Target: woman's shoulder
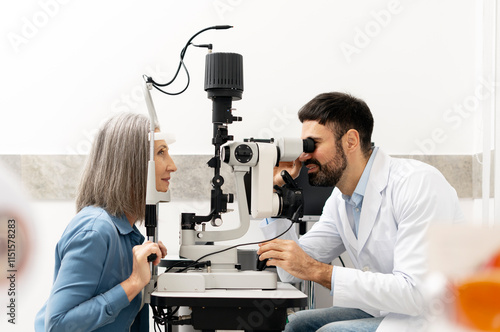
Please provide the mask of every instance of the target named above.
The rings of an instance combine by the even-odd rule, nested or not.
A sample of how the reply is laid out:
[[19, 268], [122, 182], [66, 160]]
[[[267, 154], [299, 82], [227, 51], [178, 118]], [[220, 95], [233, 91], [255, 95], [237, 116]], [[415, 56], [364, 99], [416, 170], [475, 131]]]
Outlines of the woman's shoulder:
[[112, 221], [112, 217], [106, 212], [106, 210], [100, 207], [91, 206], [87, 206], [78, 212], [69, 224], [65, 232], [66, 233], [92, 232], [96, 232], [102, 235], [114, 231], [115, 227]]

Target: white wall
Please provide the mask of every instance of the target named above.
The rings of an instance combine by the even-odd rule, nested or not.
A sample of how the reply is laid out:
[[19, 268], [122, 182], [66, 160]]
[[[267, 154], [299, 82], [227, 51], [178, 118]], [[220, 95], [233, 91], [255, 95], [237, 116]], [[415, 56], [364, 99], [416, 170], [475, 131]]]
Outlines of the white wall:
[[[260, 0], [166, 1], [96, 1], [40, 0], [4, 3], [0, 9], [0, 19], [3, 29], [0, 89], [4, 92], [0, 102], [3, 127], [0, 135], [0, 154], [87, 154], [93, 133], [104, 118], [115, 112], [127, 110], [146, 112], [140, 89], [141, 75], [146, 73], [161, 81], [171, 78], [177, 65], [179, 52], [189, 37], [202, 28], [217, 24], [232, 24], [235, 29], [207, 32], [195, 39], [195, 43], [214, 43], [214, 51], [238, 52], [244, 56], [245, 90], [242, 101], [234, 103], [245, 122], [232, 125], [229, 131], [238, 138], [300, 135], [300, 125], [296, 119], [296, 110], [318, 93], [335, 90], [349, 92], [366, 100], [374, 114], [376, 122], [374, 141], [390, 153], [471, 154], [479, 151], [475, 136], [477, 112], [472, 108], [477, 101], [476, 90], [484, 86], [476, 72], [478, 18], [475, 1], [431, 0], [414, 1], [394, 0], [360, 1], [264, 1]], [[204, 49], [189, 48], [186, 59], [192, 80], [190, 88], [182, 96], [170, 97], [157, 93], [153, 94], [162, 126], [176, 133], [179, 141], [172, 147], [173, 154], [211, 153], [211, 104], [203, 90]], [[488, 98], [486, 88], [479, 98]]]

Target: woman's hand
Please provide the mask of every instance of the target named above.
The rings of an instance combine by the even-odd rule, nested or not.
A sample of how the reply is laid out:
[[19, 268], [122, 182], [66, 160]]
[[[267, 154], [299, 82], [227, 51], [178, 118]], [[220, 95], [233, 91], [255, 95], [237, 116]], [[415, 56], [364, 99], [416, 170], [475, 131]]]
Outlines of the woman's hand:
[[163, 241], [158, 241], [158, 244], [162, 254], [161, 258], [164, 258], [167, 254], [167, 250], [166, 246], [161, 242]]
[[153, 264], [158, 265], [162, 257], [166, 255], [167, 251], [163, 243], [159, 244], [148, 241], [143, 244], [133, 247], [133, 268], [130, 277], [121, 283], [121, 284], [125, 291], [130, 302], [132, 301], [149, 282], [151, 278], [151, 273], [147, 257], [152, 254], [156, 254], [157, 257]]

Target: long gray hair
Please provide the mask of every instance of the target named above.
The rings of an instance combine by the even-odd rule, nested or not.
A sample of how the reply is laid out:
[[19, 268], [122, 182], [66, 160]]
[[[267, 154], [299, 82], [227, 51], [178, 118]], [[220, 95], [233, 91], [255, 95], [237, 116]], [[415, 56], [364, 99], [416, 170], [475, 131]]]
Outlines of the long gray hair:
[[119, 216], [126, 214], [143, 221], [145, 213], [145, 203], [147, 176], [147, 166], [149, 149], [148, 136], [150, 120], [142, 114], [121, 113], [109, 119], [99, 131], [96, 137], [86, 163], [78, 191], [76, 203], [77, 212], [87, 206], [98, 206], [103, 208], [112, 215]]

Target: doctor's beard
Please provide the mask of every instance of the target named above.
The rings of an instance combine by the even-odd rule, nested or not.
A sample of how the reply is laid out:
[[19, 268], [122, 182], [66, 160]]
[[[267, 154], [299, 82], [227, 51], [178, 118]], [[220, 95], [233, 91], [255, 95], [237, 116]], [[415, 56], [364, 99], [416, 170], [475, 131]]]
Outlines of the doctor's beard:
[[313, 173], [308, 173], [309, 181], [310, 185], [314, 186], [327, 187], [335, 187], [339, 181], [342, 176], [347, 165], [347, 160], [342, 146], [340, 140], [336, 146], [335, 156], [329, 161], [324, 164], [320, 164], [318, 160], [312, 159], [307, 160], [304, 164], [306, 165], [310, 164], [314, 164], [318, 166], [318, 171]]

